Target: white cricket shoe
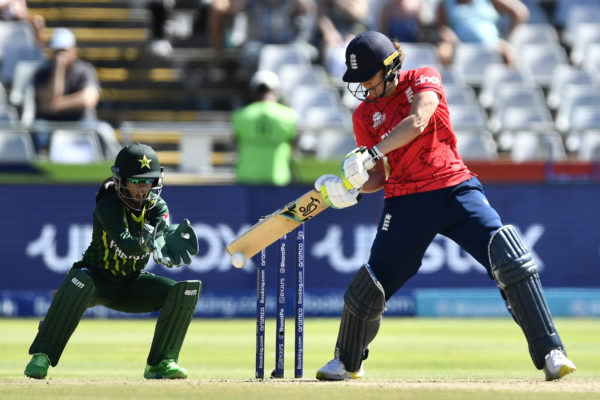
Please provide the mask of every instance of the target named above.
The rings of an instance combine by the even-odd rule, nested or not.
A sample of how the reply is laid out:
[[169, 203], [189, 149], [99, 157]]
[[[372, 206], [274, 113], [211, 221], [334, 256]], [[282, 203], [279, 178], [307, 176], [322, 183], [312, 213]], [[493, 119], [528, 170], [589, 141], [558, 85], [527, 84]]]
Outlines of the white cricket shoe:
[[350, 372], [346, 370], [344, 364], [340, 359], [336, 357], [327, 363], [327, 364], [317, 371], [316, 376], [317, 380], [324, 380], [333, 381], [353, 379], [358, 379], [364, 377], [364, 371], [361, 363], [359, 370], [355, 372]]
[[547, 381], [559, 379], [575, 371], [576, 367], [573, 362], [569, 360], [566, 356], [563, 351], [557, 348], [558, 349], [554, 349], [547, 354], [545, 358], [545, 364], [543, 369], [545, 373], [545, 377]]

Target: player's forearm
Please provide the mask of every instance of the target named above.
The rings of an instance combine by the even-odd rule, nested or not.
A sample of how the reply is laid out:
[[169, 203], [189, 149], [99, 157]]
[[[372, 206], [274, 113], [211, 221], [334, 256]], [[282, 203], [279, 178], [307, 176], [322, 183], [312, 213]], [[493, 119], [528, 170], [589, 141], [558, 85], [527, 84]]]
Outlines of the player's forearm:
[[392, 151], [404, 146], [409, 143], [422, 133], [425, 128], [426, 124], [423, 124], [422, 120], [416, 115], [412, 114], [403, 119], [399, 124], [395, 126], [392, 130], [382, 141], [377, 144], [379, 151], [385, 155]]

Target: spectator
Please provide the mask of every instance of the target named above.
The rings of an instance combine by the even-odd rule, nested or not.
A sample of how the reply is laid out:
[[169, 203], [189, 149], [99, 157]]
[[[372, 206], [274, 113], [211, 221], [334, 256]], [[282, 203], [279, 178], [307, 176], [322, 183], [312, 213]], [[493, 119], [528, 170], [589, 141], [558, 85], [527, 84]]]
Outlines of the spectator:
[[[529, 18], [529, 9], [519, 0], [442, 0], [438, 6], [437, 13], [437, 20], [439, 41], [437, 46], [441, 62], [449, 65], [453, 60], [455, 45], [460, 42], [469, 43], [480, 43], [499, 51], [508, 65], [518, 65], [515, 51], [505, 38], [520, 24], [525, 23]], [[506, 32], [501, 32], [498, 26], [501, 13], [509, 16], [511, 22]]]
[[297, 116], [294, 110], [278, 102], [277, 92], [279, 88], [279, 80], [276, 74], [270, 71], [262, 70], [255, 73], [250, 82], [250, 88], [255, 99], [252, 103], [241, 109], [234, 112], [232, 119], [238, 148], [238, 158], [236, 166], [236, 176], [237, 182], [248, 184], [270, 184], [280, 186], [289, 184], [292, 177], [290, 164], [292, 152], [292, 143], [297, 135], [296, 126]]
[[408, 43], [425, 41], [424, 16], [423, 16], [426, 9], [426, 3], [419, 0], [389, 0], [383, 4], [380, 10], [377, 22], [379, 31], [389, 37], [397, 40], [402, 43]]
[[319, 22], [324, 18], [329, 19], [338, 32], [344, 37], [348, 34], [366, 30], [366, 21], [369, 9], [369, 4], [367, 0], [323, 0], [318, 2], [317, 19]]
[[[34, 75], [33, 82], [35, 93], [36, 120], [61, 121], [80, 121], [82, 125], [94, 128], [99, 134], [107, 156], [114, 156], [121, 147], [115, 139], [113, 130], [107, 123], [97, 120], [96, 113], [96, 107], [100, 98], [100, 86], [95, 68], [88, 62], [78, 59], [75, 35], [69, 29], [63, 28], [55, 28], [48, 43], [51, 54], [50, 58]], [[37, 150], [45, 149], [49, 146], [50, 134], [41, 132], [34, 135]]]

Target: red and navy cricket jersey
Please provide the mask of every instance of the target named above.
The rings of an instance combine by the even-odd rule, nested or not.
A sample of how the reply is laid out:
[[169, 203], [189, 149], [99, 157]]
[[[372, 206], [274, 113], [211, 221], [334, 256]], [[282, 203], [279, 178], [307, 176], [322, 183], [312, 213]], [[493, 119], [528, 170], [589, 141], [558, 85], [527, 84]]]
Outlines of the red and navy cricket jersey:
[[373, 102], [363, 101], [353, 113], [353, 124], [356, 141], [359, 146], [372, 147], [378, 143], [399, 123], [409, 114], [414, 94], [425, 91], [433, 91], [439, 94], [441, 99], [425, 130], [410, 143], [387, 154], [386, 155], [390, 170], [390, 175], [384, 186], [386, 198], [439, 189], [456, 185], [474, 176], [465, 165], [456, 148], [456, 137], [451, 126], [449, 113], [439, 72], [430, 66], [418, 69], [400, 72], [398, 86], [392, 95]]

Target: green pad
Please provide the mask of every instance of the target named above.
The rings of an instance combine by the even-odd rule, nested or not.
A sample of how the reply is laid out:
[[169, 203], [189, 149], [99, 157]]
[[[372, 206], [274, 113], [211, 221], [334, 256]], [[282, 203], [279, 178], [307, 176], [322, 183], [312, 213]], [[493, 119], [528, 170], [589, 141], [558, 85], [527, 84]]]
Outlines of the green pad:
[[70, 337], [76, 328], [95, 293], [94, 280], [84, 272], [78, 269], [71, 269], [59, 288], [52, 302], [44, 319], [39, 326], [38, 332], [29, 350], [29, 354], [42, 353], [46, 354], [49, 358], [53, 367], [57, 365], [61, 355]]
[[384, 289], [376, 278], [368, 265], [364, 265], [358, 272], [346, 291], [344, 297], [344, 306], [336, 346], [336, 354], [344, 364], [347, 371], [352, 372], [358, 371], [363, 360], [368, 345], [375, 337], [379, 329], [383, 313], [385, 309], [385, 296]]
[[193, 316], [194, 312], [202, 287], [202, 282], [195, 280], [177, 282], [170, 290], [160, 312], [155, 329], [153, 340], [147, 362], [148, 365], [154, 366], [165, 360], [173, 360], [177, 361], [188, 328]]

